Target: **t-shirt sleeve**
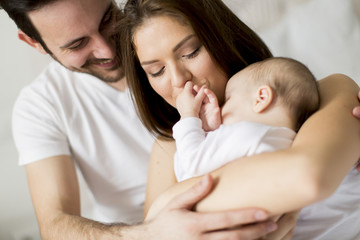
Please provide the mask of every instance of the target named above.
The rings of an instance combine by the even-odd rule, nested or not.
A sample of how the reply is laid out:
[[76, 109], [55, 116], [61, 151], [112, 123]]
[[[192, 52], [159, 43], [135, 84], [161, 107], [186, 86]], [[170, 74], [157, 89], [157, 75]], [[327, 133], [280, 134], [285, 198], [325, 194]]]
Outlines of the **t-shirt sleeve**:
[[69, 145], [61, 123], [61, 118], [53, 102], [41, 91], [36, 91], [29, 87], [23, 89], [14, 105], [12, 119], [12, 127], [15, 144], [19, 154], [19, 165], [23, 165], [50, 157], [61, 155], [70, 155]]

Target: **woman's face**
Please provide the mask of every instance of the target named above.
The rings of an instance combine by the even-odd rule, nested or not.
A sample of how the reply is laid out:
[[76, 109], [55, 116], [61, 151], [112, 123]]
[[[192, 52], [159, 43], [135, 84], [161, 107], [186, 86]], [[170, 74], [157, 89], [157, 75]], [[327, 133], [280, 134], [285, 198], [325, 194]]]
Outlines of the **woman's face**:
[[225, 87], [228, 79], [226, 75], [214, 61], [199, 40], [191, 27], [183, 24], [173, 18], [166, 16], [157, 16], [149, 19], [135, 31], [134, 38], [135, 49], [141, 65], [146, 73], [150, 83], [154, 90], [161, 96], [171, 105], [175, 107], [176, 99], [178, 95], [183, 89], [186, 82], [191, 81], [199, 86], [206, 85], [217, 95], [220, 105], [224, 100]]

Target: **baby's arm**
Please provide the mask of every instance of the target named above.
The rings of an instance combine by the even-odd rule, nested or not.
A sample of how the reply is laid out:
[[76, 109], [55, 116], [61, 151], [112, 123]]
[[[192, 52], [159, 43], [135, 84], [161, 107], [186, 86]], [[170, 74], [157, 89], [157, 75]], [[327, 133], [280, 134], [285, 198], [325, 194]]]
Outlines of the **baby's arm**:
[[210, 89], [205, 86], [201, 88], [195, 84], [194, 89], [197, 92], [203, 90], [204, 94], [206, 95], [202, 103], [200, 110], [199, 116], [202, 121], [202, 126], [205, 132], [206, 131], [212, 131], [218, 128], [220, 125], [222, 121], [221, 120], [220, 109], [216, 95]]
[[204, 89], [203, 88], [199, 88], [197, 92], [196, 90], [195, 92], [193, 83], [191, 81], [187, 81], [185, 85], [184, 89], [178, 96], [176, 100], [176, 106], [178, 111], [181, 116], [181, 120], [182, 119], [189, 117], [199, 117], [199, 114], [202, 103], [205, 97]]
[[[176, 152], [174, 160], [174, 169], [178, 181], [182, 181], [186, 179], [204, 174], [217, 168], [216, 166], [212, 168], [208, 165], [214, 166], [213, 165], [204, 163], [206, 158], [203, 152], [209, 153], [209, 150], [207, 146], [204, 129], [203, 128], [205, 122], [205, 131], [214, 130], [220, 126], [220, 112], [217, 100], [216, 95], [205, 86], [200, 87], [196, 85], [194, 86], [190, 81], [185, 84], [184, 90], [177, 96], [177, 108], [181, 116], [181, 120], [174, 125], [173, 130], [173, 136], [176, 141], [177, 152]], [[213, 129], [209, 129], [210, 125]], [[206, 166], [205, 168], [200, 166]]]
[[[360, 128], [359, 122], [350, 113], [354, 107], [358, 106], [357, 94], [359, 90], [357, 84], [344, 75], [337, 74], [320, 81], [321, 105], [320, 109], [309, 118], [301, 128], [291, 148], [274, 152], [260, 154], [236, 160], [211, 174], [218, 183], [210, 195], [196, 206], [196, 210], [204, 212], [241, 208], [252, 206], [260, 207], [269, 211], [271, 215], [275, 215], [301, 208], [312, 203], [319, 201], [331, 195], [336, 189], [353, 166], [360, 155], [359, 144], [360, 140], [359, 136]], [[167, 189], [161, 197], [164, 204], [168, 201], [198, 180], [193, 178]]]

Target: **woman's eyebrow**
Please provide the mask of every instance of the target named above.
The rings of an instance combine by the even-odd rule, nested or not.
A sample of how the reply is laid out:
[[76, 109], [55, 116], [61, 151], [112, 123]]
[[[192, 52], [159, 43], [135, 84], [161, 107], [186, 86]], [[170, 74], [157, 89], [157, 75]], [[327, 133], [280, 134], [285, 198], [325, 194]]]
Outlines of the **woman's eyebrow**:
[[141, 65], [147, 65], [158, 62], [158, 60], [152, 60], [150, 61], [145, 61], [141, 62]]
[[[193, 34], [192, 34], [186, 37], [175, 46], [172, 51], [174, 52], [178, 50], [182, 45], [190, 39], [196, 36]], [[152, 64], [158, 62], [158, 60], [153, 60], [149, 61], [145, 61], [141, 62], [141, 65], [147, 65]]]
[[182, 45], [190, 39], [196, 36], [193, 34], [190, 35], [186, 37], [173, 48], [173, 52], [177, 51]]

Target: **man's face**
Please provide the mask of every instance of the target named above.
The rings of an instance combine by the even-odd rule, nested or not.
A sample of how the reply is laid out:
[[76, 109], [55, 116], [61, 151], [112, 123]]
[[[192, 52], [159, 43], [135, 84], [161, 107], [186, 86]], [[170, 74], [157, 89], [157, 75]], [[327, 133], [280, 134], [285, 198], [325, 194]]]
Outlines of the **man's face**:
[[119, 80], [123, 77], [123, 73], [115, 57], [115, 45], [111, 38], [111, 34], [114, 26], [115, 18], [115, 13], [117, 8], [111, 0], [59, 0], [40, 9], [29, 13], [29, 17], [39, 32], [43, 40], [51, 52], [52, 57], [69, 69], [73, 71], [88, 73], [93, 75], [101, 79], [106, 82], [115, 82]]

